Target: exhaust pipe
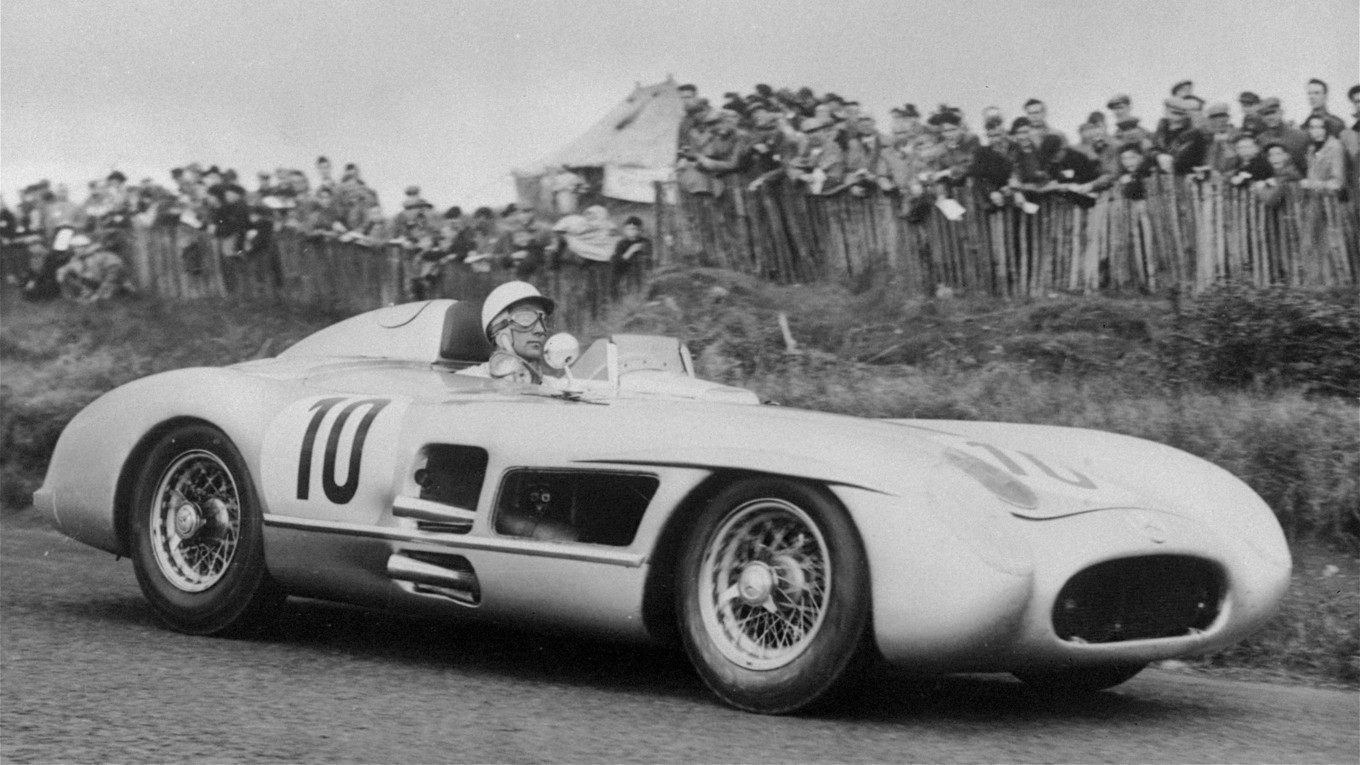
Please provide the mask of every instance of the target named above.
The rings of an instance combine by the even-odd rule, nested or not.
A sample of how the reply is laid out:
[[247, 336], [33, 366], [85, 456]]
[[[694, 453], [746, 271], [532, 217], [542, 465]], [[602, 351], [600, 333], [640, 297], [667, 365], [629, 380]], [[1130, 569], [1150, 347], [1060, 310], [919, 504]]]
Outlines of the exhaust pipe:
[[461, 556], [445, 555], [430, 553], [397, 552], [390, 556], [387, 565], [387, 574], [391, 579], [412, 584], [418, 593], [442, 596], [466, 606], [477, 606], [480, 602], [480, 587], [476, 576], [469, 562]]

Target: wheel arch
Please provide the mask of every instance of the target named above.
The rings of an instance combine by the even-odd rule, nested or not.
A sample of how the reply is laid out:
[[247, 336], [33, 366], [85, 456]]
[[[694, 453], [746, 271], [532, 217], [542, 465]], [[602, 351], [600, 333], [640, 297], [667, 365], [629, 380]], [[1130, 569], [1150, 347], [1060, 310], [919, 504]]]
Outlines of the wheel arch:
[[[116, 485], [113, 507], [115, 532], [120, 549], [119, 555], [128, 556], [131, 551], [129, 520], [131, 515], [133, 494], [142, 465], [147, 455], [160, 439], [173, 430], [190, 425], [204, 425], [222, 431], [219, 426], [203, 418], [190, 416], [176, 416], [163, 421], [148, 429], [128, 453], [120, 469]], [[224, 432], [224, 436], [230, 441], [231, 437]]]
[[[699, 515], [712, 499], [733, 483], [749, 479], [771, 479], [798, 483], [815, 490], [844, 514], [855, 534], [860, 537], [858, 524], [841, 499], [832, 492], [826, 482], [790, 475], [742, 469], [719, 469], [694, 488], [676, 507], [663, 527], [649, 557], [649, 568], [644, 587], [642, 611], [645, 629], [653, 638], [670, 645], [680, 645], [679, 625], [675, 611], [675, 578], [685, 540]], [[872, 582], [872, 571], [866, 564], [866, 572]], [[872, 612], [872, 597], [870, 593], [870, 608]]]

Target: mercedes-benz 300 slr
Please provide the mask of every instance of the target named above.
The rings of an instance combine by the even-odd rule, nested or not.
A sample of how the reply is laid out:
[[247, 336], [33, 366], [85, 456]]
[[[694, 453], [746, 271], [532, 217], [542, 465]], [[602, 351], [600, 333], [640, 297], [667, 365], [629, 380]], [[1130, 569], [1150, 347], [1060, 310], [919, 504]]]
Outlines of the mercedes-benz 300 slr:
[[727, 704], [758, 712], [785, 714], [826, 700], [885, 663], [917, 673], [1009, 672], [1041, 688], [1086, 691], [1117, 685], [1153, 661], [1223, 648], [1257, 629], [1272, 613], [1289, 583], [1290, 554], [1272, 510], [1240, 480], [1210, 463], [1158, 443], [1090, 430], [983, 422], [862, 419], [762, 404], [750, 391], [697, 379], [686, 347], [674, 338], [620, 335], [599, 340], [582, 354], [570, 338], [550, 340], [550, 360], [569, 374], [551, 386], [508, 383], [459, 373], [490, 353], [474, 303], [435, 300], [377, 309], [326, 328], [271, 359], [162, 373], [121, 386], [92, 403], [64, 429], [35, 503], [63, 534], [132, 561], [145, 598], [172, 629], [201, 635], [239, 632], [258, 626], [291, 594], [404, 612], [505, 622], [626, 640], [681, 643], [705, 683]]

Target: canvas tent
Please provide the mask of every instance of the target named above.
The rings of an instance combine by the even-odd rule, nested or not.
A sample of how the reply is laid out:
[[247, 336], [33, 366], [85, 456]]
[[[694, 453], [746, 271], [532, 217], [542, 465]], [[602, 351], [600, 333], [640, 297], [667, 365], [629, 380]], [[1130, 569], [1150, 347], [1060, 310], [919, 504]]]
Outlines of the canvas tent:
[[666, 180], [671, 176], [677, 148], [677, 133], [683, 110], [675, 81], [668, 79], [656, 85], [636, 87], [633, 92], [578, 138], [531, 166], [517, 169], [515, 174], [519, 196], [522, 202], [551, 209], [550, 180], [564, 168], [586, 177], [604, 198], [650, 204], [655, 201], [654, 182]]

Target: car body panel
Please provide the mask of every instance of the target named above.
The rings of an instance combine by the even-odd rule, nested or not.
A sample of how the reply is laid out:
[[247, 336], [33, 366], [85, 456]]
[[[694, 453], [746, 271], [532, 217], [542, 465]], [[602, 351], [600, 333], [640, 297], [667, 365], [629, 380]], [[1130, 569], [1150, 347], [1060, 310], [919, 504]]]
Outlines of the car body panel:
[[[1268, 619], [1288, 584], [1291, 557], [1272, 511], [1241, 481], [1206, 461], [1150, 441], [1089, 430], [999, 423], [867, 419], [752, 404], [726, 387], [634, 362], [642, 372], [568, 392], [468, 376], [441, 354], [449, 338], [452, 301], [429, 301], [367, 313], [325, 329], [274, 358], [217, 369], [185, 369], [146, 378], [110, 391], [77, 415], [62, 434], [35, 503], [63, 533], [105, 551], [126, 555], [121, 525], [141, 449], [173, 422], [204, 421], [221, 429], [245, 458], [264, 513], [266, 561], [272, 576], [291, 593], [389, 609], [515, 623], [637, 640], [663, 637], [649, 621], [648, 600], [673, 572], [664, 568], [705, 488], [743, 475], [781, 476], [825, 487], [847, 511], [864, 544], [870, 575], [873, 638], [881, 654], [893, 664], [924, 672], [1028, 670], [1143, 662], [1227, 646]], [[1184, 635], [1096, 644], [1060, 638], [1052, 626], [1059, 593], [1078, 573], [1103, 563], [1147, 556], [1185, 556], [1221, 571], [1223, 597], [1214, 623]], [[552, 475], [597, 474], [605, 484], [631, 475], [656, 480], [630, 542], [618, 545], [520, 536], [496, 530], [509, 475], [524, 469]], [[484, 471], [454, 476], [472, 482], [462, 506], [426, 496], [420, 472], [433, 469], [432, 445], [485, 452]]]

